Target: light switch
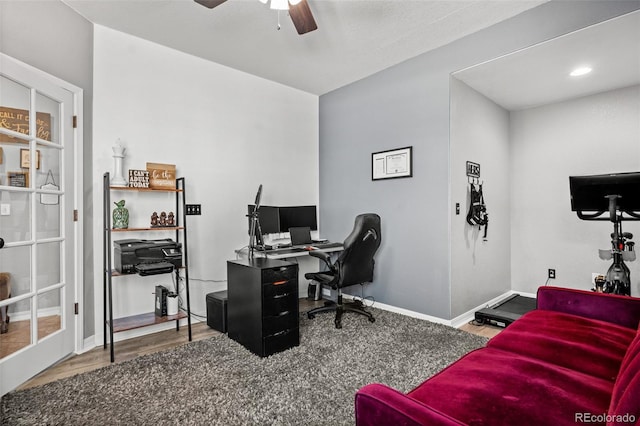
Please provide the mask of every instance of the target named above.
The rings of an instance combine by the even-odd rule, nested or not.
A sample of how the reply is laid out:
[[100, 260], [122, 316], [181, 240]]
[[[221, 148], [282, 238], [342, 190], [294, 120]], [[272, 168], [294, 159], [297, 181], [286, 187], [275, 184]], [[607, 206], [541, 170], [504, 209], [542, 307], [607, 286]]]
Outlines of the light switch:
[[0, 204], [0, 215], [5, 216], [11, 215], [10, 214], [10, 204]]

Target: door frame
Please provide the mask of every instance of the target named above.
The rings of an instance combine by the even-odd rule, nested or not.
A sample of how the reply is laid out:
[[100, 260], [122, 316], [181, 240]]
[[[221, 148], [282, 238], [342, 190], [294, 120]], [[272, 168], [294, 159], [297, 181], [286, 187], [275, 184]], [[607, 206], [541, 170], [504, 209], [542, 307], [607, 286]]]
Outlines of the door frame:
[[66, 291], [74, 291], [74, 298], [78, 308], [73, 324], [74, 330], [74, 353], [82, 353], [84, 348], [84, 307], [82, 302], [84, 293], [83, 280], [83, 225], [83, 196], [84, 192], [83, 171], [83, 97], [84, 93], [83, 89], [37, 68], [5, 54], [0, 51], [0, 62], [4, 68], [19, 69], [21, 73], [28, 73], [33, 78], [46, 80], [51, 84], [55, 85], [71, 93], [73, 101], [73, 114], [76, 118], [76, 124], [73, 130], [73, 146], [74, 152], [73, 163], [67, 167], [73, 171], [74, 191], [69, 194], [73, 199], [73, 208], [77, 212], [77, 220], [73, 221], [73, 235], [71, 239], [74, 245], [73, 256], [73, 288]]

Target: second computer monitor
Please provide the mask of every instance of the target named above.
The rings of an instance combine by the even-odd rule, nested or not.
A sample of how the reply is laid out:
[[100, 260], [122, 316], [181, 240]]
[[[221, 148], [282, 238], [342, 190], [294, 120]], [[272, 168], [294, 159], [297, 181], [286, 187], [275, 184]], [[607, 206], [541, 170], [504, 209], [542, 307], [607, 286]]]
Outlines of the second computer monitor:
[[297, 206], [279, 207], [279, 214], [280, 232], [288, 232], [289, 228], [300, 227], [308, 227], [312, 230], [318, 230], [317, 224], [316, 205], [309, 205], [307, 206]]

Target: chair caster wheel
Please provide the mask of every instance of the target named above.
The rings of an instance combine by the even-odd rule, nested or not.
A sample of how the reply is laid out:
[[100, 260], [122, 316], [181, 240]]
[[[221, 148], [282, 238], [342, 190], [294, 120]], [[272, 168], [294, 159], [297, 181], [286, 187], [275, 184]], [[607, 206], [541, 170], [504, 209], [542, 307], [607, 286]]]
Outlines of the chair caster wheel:
[[375, 318], [373, 317], [369, 317], [368, 320], [369, 318], [369, 322], [373, 323], [375, 322]]
[[308, 319], [313, 319], [315, 318], [315, 314], [308, 313], [307, 315]]

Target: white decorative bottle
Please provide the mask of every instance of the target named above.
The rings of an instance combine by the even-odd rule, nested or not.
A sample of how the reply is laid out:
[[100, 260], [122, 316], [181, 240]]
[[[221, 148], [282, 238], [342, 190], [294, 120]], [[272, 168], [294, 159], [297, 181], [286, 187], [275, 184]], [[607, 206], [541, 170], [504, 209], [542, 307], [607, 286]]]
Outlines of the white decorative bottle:
[[112, 149], [114, 153], [113, 157], [114, 159], [114, 174], [111, 180], [111, 186], [129, 186], [123, 175], [123, 161], [124, 157], [125, 147], [123, 147], [120, 139], [118, 139]]

